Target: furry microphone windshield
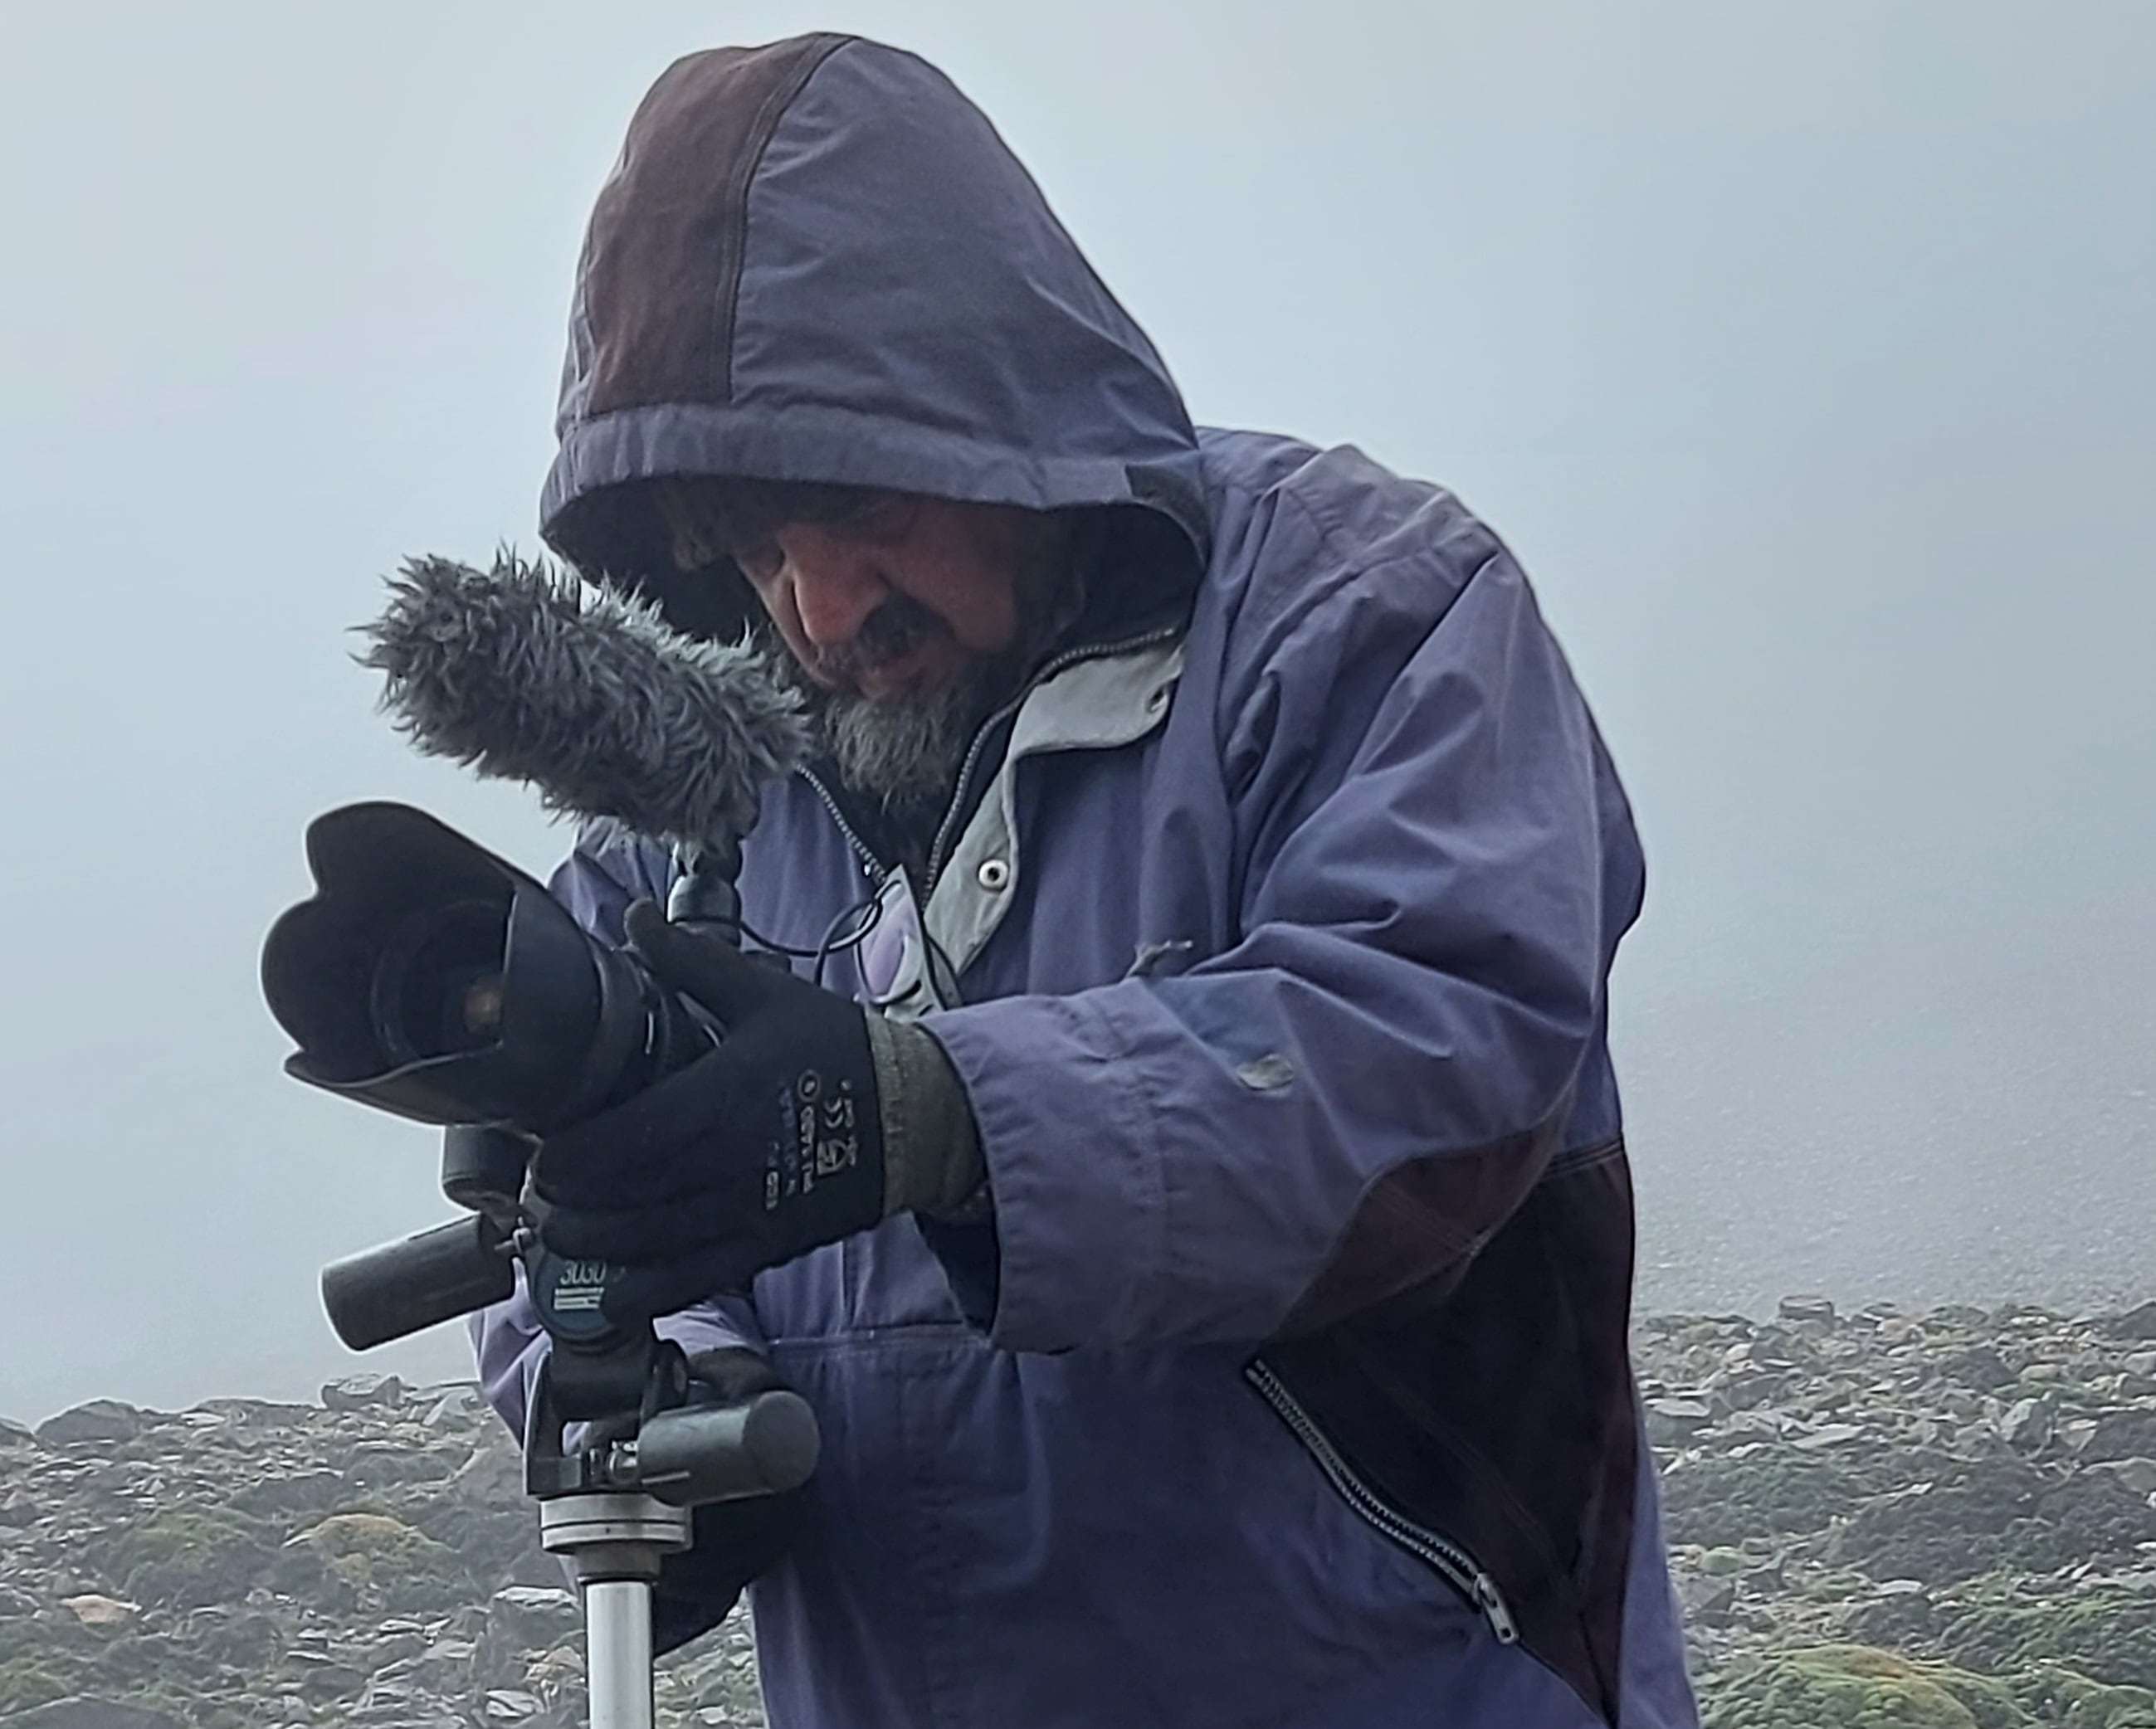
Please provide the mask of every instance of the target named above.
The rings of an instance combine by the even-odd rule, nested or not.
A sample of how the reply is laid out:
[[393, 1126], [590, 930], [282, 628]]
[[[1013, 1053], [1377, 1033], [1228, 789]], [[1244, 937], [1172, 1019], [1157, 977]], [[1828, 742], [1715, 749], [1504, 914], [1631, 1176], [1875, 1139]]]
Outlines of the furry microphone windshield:
[[666, 624], [654, 607], [605, 589], [588, 589], [549, 565], [502, 555], [488, 572], [437, 557], [411, 560], [390, 582], [393, 598], [379, 619], [362, 629], [370, 645], [358, 659], [387, 675], [382, 706], [423, 753], [451, 758], [483, 775], [529, 782], [549, 809], [679, 844], [722, 844], [752, 825], [762, 784], [792, 770], [805, 757], [809, 736], [798, 698], [764, 653], [747, 641], [723, 644], [687, 637]]

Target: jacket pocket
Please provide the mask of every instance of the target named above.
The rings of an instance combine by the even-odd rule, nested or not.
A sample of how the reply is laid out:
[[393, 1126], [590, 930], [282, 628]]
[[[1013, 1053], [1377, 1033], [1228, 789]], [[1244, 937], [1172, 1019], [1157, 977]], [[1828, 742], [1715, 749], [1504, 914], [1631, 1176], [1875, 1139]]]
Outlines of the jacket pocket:
[[1428, 1565], [1464, 1597], [1485, 1620], [1501, 1644], [1518, 1643], [1518, 1628], [1493, 1576], [1466, 1549], [1448, 1537], [1406, 1517], [1379, 1496], [1357, 1473], [1260, 1357], [1244, 1367], [1243, 1376], [1288, 1429], [1355, 1513], [1381, 1534]]

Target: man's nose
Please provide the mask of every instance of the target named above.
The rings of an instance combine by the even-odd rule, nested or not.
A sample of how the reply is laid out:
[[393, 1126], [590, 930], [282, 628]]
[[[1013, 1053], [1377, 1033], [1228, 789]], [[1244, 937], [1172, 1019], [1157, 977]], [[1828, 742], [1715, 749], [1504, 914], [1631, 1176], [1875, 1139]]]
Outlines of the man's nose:
[[834, 649], [852, 641], [864, 623], [890, 594], [871, 547], [810, 524], [783, 529], [777, 536], [791, 582], [793, 602], [805, 636], [819, 649]]

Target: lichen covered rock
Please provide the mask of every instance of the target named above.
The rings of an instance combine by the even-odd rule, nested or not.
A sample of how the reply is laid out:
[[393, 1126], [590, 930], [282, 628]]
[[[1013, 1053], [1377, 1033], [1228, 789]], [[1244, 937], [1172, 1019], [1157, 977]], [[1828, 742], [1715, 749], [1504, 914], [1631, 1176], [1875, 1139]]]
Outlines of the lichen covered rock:
[[[1707, 1729], [2156, 1729], [2156, 1336], [2144, 1314], [2079, 1321], [2022, 1306], [1903, 1313], [1800, 1298], [1766, 1321], [1736, 1316], [1644, 1318], [1635, 1343], [1644, 1398], [1660, 1410], [1665, 1516]], [[557, 1565], [540, 1550], [515, 1448], [467, 1385], [415, 1389], [385, 1378], [334, 1384], [323, 1407], [223, 1398], [180, 1414], [100, 1404], [35, 1432], [0, 1421], [0, 1729], [37, 1707], [131, 1708], [185, 1729], [461, 1729], [495, 1723], [564, 1729], [585, 1721], [580, 1624]], [[745, 1617], [739, 1615], [660, 1666], [658, 1721], [670, 1729], [762, 1722]]]
[[1845, 1645], [1789, 1651], [1739, 1665], [1703, 1687], [1704, 1715], [1715, 1729], [2033, 1729], [2033, 1721], [2000, 1683], [1940, 1664], [1922, 1662], [1868, 1647]]

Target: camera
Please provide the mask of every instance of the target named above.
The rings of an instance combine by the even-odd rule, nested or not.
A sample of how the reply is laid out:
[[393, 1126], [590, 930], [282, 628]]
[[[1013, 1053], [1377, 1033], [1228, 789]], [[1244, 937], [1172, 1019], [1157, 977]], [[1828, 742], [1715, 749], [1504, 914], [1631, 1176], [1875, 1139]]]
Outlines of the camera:
[[333, 1263], [322, 1275], [323, 1304], [339, 1337], [353, 1349], [367, 1349], [508, 1297], [521, 1260], [529, 1295], [556, 1341], [601, 1358], [639, 1328], [603, 1311], [612, 1266], [552, 1255], [527, 1227], [521, 1191], [537, 1137], [624, 1101], [708, 1050], [721, 1031], [706, 1011], [660, 985], [634, 957], [590, 937], [541, 883], [424, 811], [378, 801], [332, 809], [309, 825], [305, 848], [318, 891], [275, 921], [262, 952], [262, 984], [271, 1010], [297, 1045], [285, 1066], [295, 1079], [388, 1112], [444, 1128], [442, 1192], [472, 1215]]
[[278, 918], [264, 946], [261, 980], [270, 1009], [297, 1044], [285, 1066], [295, 1078], [386, 1111], [437, 1126], [489, 1126], [536, 1138], [624, 1101], [707, 1049], [720, 1031], [706, 1011], [660, 986], [631, 955], [608, 947], [584, 932], [541, 883], [424, 812], [398, 803], [376, 802], [345, 806], [317, 818], [306, 832], [306, 853], [319, 891]]

